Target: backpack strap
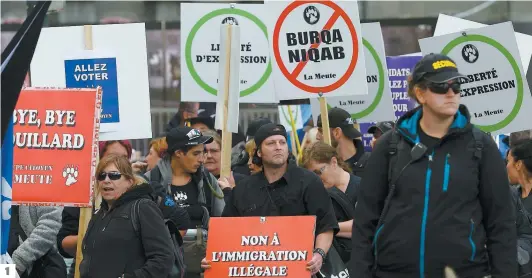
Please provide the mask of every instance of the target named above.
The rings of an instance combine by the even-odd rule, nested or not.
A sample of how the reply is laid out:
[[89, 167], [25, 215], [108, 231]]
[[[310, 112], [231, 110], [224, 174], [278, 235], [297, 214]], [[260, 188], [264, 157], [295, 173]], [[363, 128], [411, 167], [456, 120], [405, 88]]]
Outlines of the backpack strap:
[[131, 222], [134, 230], [138, 237], [140, 234], [139, 215], [138, 217], [140, 210], [140, 203], [144, 201], [149, 201], [146, 199], [141, 198], [134, 201], [133, 205], [131, 207]]
[[335, 187], [331, 187], [328, 191], [331, 197], [341, 206], [343, 211], [350, 217], [354, 217], [354, 205], [349, 199], [344, 192]]
[[474, 143], [472, 147], [472, 150], [474, 154], [474, 156], [478, 161], [482, 161], [482, 156], [484, 144], [483, 141], [484, 132], [477, 128], [478, 127], [473, 127], [472, 131], [474, 139]]
[[399, 134], [397, 130], [394, 128], [391, 133], [391, 138], [388, 145], [388, 177], [389, 187], [392, 180], [393, 172], [395, 165], [397, 161], [398, 145], [401, 139]]

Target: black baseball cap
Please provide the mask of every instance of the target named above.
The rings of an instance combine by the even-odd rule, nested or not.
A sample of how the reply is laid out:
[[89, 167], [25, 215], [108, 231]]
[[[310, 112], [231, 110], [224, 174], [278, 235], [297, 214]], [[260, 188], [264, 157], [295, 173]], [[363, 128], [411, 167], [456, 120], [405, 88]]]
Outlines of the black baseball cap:
[[373, 134], [375, 133], [377, 129], [381, 131], [381, 133], [384, 133], [394, 128], [394, 122], [390, 121], [384, 121], [382, 122], [378, 122], [374, 125], [372, 126], [368, 129], [368, 133]]
[[249, 139], [253, 138], [260, 127], [264, 125], [272, 123], [272, 121], [268, 118], [255, 118], [249, 125], [246, 131], [246, 135], [248, 138]]
[[424, 56], [415, 66], [412, 74], [413, 80], [417, 83], [424, 79], [434, 83], [444, 83], [451, 80], [458, 79], [462, 79], [467, 77], [460, 73], [454, 61], [449, 57], [445, 55], [441, 54], [430, 53], [430, 54]]
[[188, 127], [179, 127], [173, 128], [167, 132], [166, 137], [166, 141], [168, 145], [168, 152], [172, 153], [181, 148], [188, 146], [193, 146], [201, 144], [210, 144], [214, 139], [210, 136], [203, 136], [199, 130]]
[[258, 150], [264, 140], [271, 136], [277, 135], [281, 135], [287, 138], [287, 133], [285, 128], [283, 125], [271, 123], [270, 123], [263, 125], [256, 131], [254, 139]]
[[191, 125], [197, 124], [198, 123], [202, 123], [206, 125], [209, 129], [214, 130], [215, 128], [215, 114], [213, 114], [209, 115], [207, 111], [201, 111], [203, 112], [199, 113], [197, 117], [191, 118], [187, 120], [190, 124]]
[[[356, 124], [356, 120], [351, 117], [350, 113], [343, 109], [336, 107], [333, 108], [329, 109], [328, 113], [329, 123], [329, 128], [341, 128], [342, 131], [348, 138], [353, 139], [358, 138], [363, 136], [360, 131], [353, 126]], [[322, 115], [318, 116], [317, 125], [318, 127], [322, 127], [321, 116]]]

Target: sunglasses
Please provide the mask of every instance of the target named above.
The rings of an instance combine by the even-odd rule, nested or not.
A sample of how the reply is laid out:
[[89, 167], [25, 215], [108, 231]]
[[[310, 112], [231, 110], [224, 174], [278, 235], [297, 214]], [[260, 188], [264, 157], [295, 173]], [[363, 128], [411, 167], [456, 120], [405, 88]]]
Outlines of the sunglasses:
[[319, 169], [315, 170], [314, 173], [319, 176], [321, 176], [325, 170], [327, 166], [326, 164], [325, 166], [323, 166]]
[[119, 180], [122, 176], [122, 174], [118, 172], [113, 172], [105, 173], [107, 172], [102, 172], [97, 176], [98, 181], [103, 181], [107, 178], [105, 177], [109, 177], [109, 179], [115, 181], [115, 180]]
[[460, 93], [460, 90], [461, 84], [457, 81], [450, 84], [446, 82], [442, 83], [438, 83], [428, 82], [427, 86], [433, 93], [438, 94], [446, 94], [450, 88], [456, 94]]

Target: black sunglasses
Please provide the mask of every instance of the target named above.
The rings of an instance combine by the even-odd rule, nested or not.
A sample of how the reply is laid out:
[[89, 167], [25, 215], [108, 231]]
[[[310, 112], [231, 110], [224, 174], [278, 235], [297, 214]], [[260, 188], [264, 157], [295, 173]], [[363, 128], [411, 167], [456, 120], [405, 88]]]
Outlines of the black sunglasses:
[[438, 94], [446, 94], [450, 88], [456, 94], [460, 93], [460, 89], [461, 85], [458, 81], [455, 81], [450, 84], [446, 82], [442, 83], [438, 83], [430, 82], [427, 83], [427, 86], [433, 93]]
[[105, 177], [109, 177], [109, 179], [115, 181], [115, 180], [119, 180], [121, 178], [122, 174], [118, 172], [113, 172], [105, 173], [107, 172], [102, 172], [97, 176], [98, 181], [103, 181], [107, 178]]

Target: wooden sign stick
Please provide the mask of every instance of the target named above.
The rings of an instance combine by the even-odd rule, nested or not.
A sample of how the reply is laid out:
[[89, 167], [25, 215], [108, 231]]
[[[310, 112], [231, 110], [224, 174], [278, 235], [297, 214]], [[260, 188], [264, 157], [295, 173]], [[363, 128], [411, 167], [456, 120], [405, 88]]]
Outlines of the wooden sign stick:
[[[77, 243], [75, 260], [75, 278], [80, 278], [79, 265], [83, 259], [82, 250], [82, 243], [88, 227], [89, 222], [92, 216], [92, 207], [86, 208], [80, 208], [79, 229], [78, 227]], [[84, 25], [84, 32], [85, 50], [93, 50], [92, 33], [92, 25]], [[98, 198], [95, 197], [99, 195], [97, 191], [96, 185], [93, 191], [94, 193], [95, 204], [98, 203]], [[98, 158], [97, 163], [100, 162]]]
[[323, 142], [327, 143], [327, 144], [331, 145], [331, 137], [329, 125], [328, 112], [327, 102], [325, 98], [322, 93], [319, 93], [320, 111], [322, 127]]
[[225, 76], [225, 83], [223, 94], [223, 114], [222, 137], [222, 145], [220, 177], [229, 177], [231, 174], [231, 161], [232, 139], [232, 133], [228, 129], [229, 101], [230, 79], [231, 45], [232, 31], [231, 26], [227, 25], [224, 31], [228, 32], [228, 38], [226, 41], [227, 46], [224, 54], [221, 55], [226, 55]]

